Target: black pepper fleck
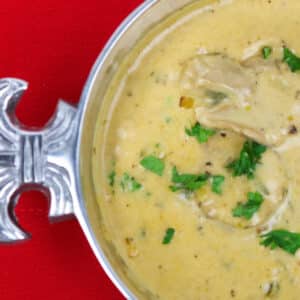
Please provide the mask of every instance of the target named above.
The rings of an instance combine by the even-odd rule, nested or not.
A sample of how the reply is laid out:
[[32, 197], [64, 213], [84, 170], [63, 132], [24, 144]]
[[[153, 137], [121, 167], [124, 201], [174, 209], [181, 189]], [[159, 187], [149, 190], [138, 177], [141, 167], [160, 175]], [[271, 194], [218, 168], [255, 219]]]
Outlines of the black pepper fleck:
[[231, 289], [230, 294], [233, 299], [236, 295], [236, 294], [235, 290]]
[[128, 246], [129, 245], [133, 242], [133, 238], [129, 237], [127, 237], [125, 238], [125, 242]]
[[203, 225], [202, 227], [201, 225], [197, 227], [197, 230], [200, 231], [203, 229]]
[[296, 126], [295, 125], [291, 125], [289, 129], [289, 134], [297, 134], [298, 130]]
[[297, 90], [295, 94], [295, 99], [300, 100], [300, 90]]

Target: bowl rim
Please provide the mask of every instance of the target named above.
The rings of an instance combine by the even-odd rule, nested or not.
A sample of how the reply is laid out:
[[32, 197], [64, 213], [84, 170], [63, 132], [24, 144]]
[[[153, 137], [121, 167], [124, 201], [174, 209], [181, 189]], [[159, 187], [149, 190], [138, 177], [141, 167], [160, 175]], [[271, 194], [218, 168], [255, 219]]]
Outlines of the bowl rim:
[[75, 201], [74, 206], [76, 216], [87, 239], [89, 244], [93, 251], [95, 256], [109, 278], [126, 299], [137, 299], [134, 295], [120, 278], [111, 265], [104, 252], [98, 242], [88, 216], [83, 194], [83, 190], [80, 175], [80, 163], [81, 139], [83, 132], [85, 111], [87, 111], [88, 104], [97, 76], [102, 69], [104, 63], [111, 51], [128, 28], [132, 26], [134, 22], [138, 19], [159, 0], [146, 0], [130, 13], [114, 32], [100, 53], [93, 66], [90, 72], [86, 82], [83, 88], [78, 107], [78, 136], [75, 147], [75, 155], [74, 159], [75, 165], [75, 180], [78, 197]]

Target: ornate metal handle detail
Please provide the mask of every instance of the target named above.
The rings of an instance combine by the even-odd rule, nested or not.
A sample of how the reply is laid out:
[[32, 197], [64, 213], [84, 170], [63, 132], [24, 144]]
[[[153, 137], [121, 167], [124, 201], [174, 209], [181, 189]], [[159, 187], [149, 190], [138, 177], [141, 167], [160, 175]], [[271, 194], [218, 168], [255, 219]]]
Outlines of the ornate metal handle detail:
[[54, 218], [62, 217], [68, 215], [73, 214], [73, 200], [76, 192], [73, 174], [74, 174], [72, 160], [76, 135], [76, 109], [64, 102], [60, 101], [55, 115], [45, 128], [39, 131], [35, 131], [25, 130], [18, 122], [14, 113], [16, 104], [24, 92], [27, 88], [27, 83], [17, 79], [2, 79], [0, 82], [0, 242], [12, 242], [25, 239], [29, 236], [18, 227], [13, 211], [18, 195], [22, 190], [37, 187], [41, 187], [49, 191], [51, 198], [49, 217]]

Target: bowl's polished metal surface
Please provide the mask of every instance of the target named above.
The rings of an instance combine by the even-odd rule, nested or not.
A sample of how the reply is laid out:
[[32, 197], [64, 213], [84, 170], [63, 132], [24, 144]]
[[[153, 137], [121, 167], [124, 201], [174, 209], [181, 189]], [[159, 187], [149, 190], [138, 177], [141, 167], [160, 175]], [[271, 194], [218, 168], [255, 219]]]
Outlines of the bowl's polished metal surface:
[[141, 37], [157, 23], [176, 10], [195, 0], [148, 0], [135, 10], [120, 26], [111, 38], [96, 61], [85, 86], [77, 109], [61, 101], [54, 117], [45, 128], [39, 131], [27, 130], [19, 124], [14, 116], [14, 109], [15, 105], [27, 87], [27, 83], [21, 80], [9, 78], [0, 80], [0, 242], [14, 242], [25, 239], [29, 236], [21, 230], [18, 226], [13, 213], [13, 208], [20, 192], [25, 189], [39, 188], [48, 193], [51, 199], [49, 218], [56, 219], [72, 215], [77, 218], [98, 260], [110, 278], [127, 299], [149, 299], [156, 298], [151, 293], [139, 287], [131, 280], [125, 264], [117, 254], [112, 244], [107, 241], [104, 234], [101, 213], [98, 207], [94, 188], [92, 163], [91, 159], [93, 151], [94, 135], [97, 118], [101, 117], [102, 101], [108, 85], [118, 68], [122, 59], [132, 48]]
[[17, 102], [23, 93], [27, 88], [27, 83], [21, 80], [10, 78], [0, 80], [0, 242], [13, 242], [28, 239], [28, 234], [24, 232], [17, 226], [13, 213], [13, 207], [17, 200], [18, 194], [24, 190], [39, 188], [48, 192], [51, 200], [49, 216], [52, 220], [70, 215], [74, 213], [73, 200], [78, 197], [75, 185], [74, 168], [74, 147], [77, 136], [76, 134], [78, 125], [78, 115], [75, 108], [61, 101], [53, 118], [44, 129], [39, 131], [27, 130], [19, 124], [15, 115], [15, 107]]

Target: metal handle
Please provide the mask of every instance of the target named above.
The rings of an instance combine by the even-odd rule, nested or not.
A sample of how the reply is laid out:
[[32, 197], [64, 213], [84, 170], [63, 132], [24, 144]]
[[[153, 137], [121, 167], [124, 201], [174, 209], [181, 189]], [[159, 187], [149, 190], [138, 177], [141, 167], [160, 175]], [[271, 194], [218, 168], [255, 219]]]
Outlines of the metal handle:
[[73, 200], [76, 195], [76, 190], [73, 176], [74, 172], [72, 162], [75, 149], [76, 129], [76, 109], [67, 103], [60, 101], [55, 115], [45, 128], [39, 131], [34, 131], [26, 130], [17, 120], [15, 116], [15, 106], [25, 90], [27, 89], [27, 83], [17, 79], [9, 78], [0, 80], [0, 242], [12, 242], [27, 239], [29, 235], [21, 230], [18, 225], [13, 210], [16, 204], [20, 192], [33, 188], [41, 188], [50, 192], [51, 200], [49, 218], [58, 218], [73, 214]]

